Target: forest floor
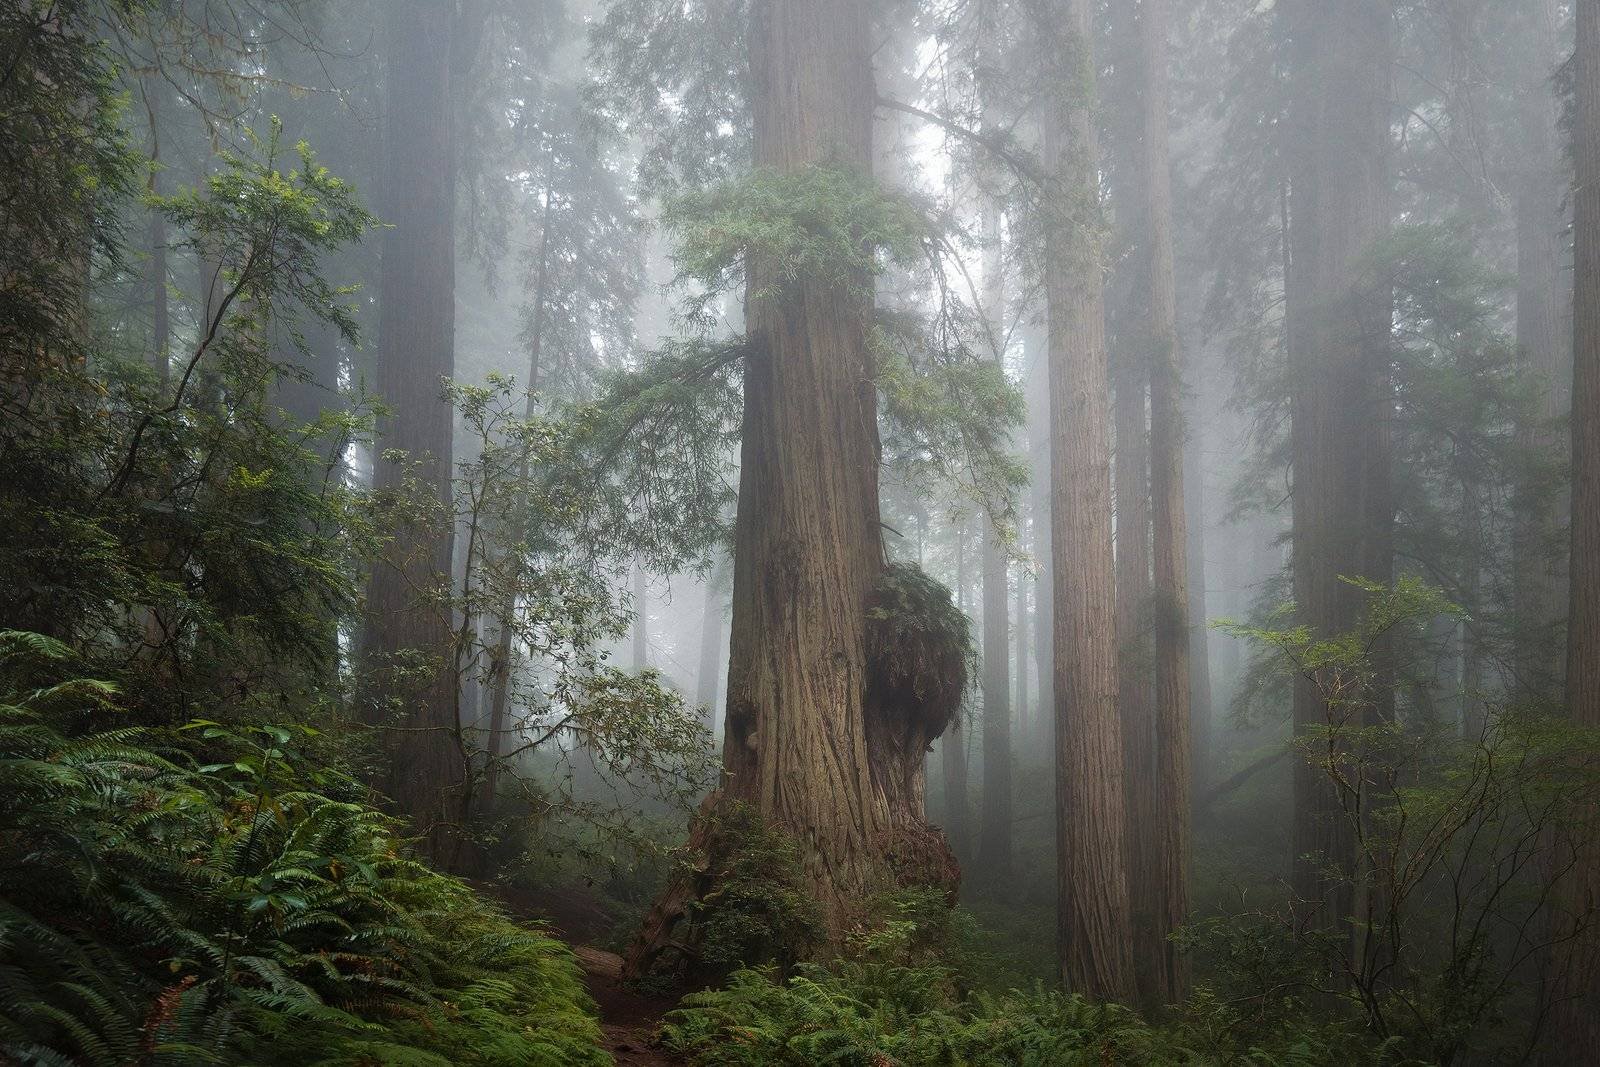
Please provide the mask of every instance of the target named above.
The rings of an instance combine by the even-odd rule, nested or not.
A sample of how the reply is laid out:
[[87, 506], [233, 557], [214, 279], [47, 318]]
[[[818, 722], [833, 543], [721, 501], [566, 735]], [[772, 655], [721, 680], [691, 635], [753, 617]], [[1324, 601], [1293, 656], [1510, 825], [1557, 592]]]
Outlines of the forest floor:
[[548, 922], [551, 931], [571, 947], [583, 970], [586, 987], [597, 1006], [606, 1049], [620, 1067], [667, 1067], [683, 1062], [650, 1045], [662, 1016], [676, 1005], [672, 1000], [642, 995], [624, 985], [619, 977], [622, 961], [619, 955], [594, 946], [609, 930], [612, 920], [595, 895], [573, 887], [535, 893], [497, 888], [494, 892], [516, 916]]

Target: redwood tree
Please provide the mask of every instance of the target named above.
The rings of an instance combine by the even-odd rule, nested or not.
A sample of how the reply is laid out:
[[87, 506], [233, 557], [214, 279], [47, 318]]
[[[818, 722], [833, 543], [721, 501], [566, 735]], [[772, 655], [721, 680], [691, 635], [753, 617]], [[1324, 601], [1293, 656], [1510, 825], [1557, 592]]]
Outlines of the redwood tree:
[[1190, 849], [1190, 635], [1188, 619], [1187, 541], [1183, 473], [1182, 357], [1177, 336], [1168, 140], [1167, 0], [1143, 0], [1140, 35], [1144, 77], [1143, 122], [1145, 216], [1149, 241], [1149, 335], [1152, 342], [1150, 472], [1154, 575], [1155, 721], [1154, 825], [1159, 903], [1157, 918], [1157, 990], [1165, 1004], [1182, 1000], [1188, 989], [1187, 963], [1169, 936], [1187, 920]]
[[[1567, 680], [1567, 711], [1576, 725], [1600, 729], [1600, 0], [1580, 0], [1576, 5], [1574, 185], [1574, 299], [1572, 423], [1572, 501]], [[1600, 844], [1582, 830], [1571, 844], [1573, 860], [1570, 872], [1558, 888], [1550, 1037], [1555, 1062], [1577, 1064], [1600, 1061], [1600, 941], [1594, 926], [1600, 897]]]
[[1068, 62], [1044, 120], [1044, 164], [1050, 179], [1044, 221], [1046, 247], [1045, 288], [1049, 319], [1054, 682], [1059, 962], [1066, 987], [1095, 999], [1130, 1000], [1133, 993], [1132, 933], [1125, 864], [1122, 736], [1117, 711], [1117, 654], [1110, 496], [1109, 411], [1105, 357], [1102, 271], [1098, 241], [1098, 145], [1091, 102], [1094, 73], [1090, 0], [1066, 0], [1064, 24], [1041, 26]]
[[[1551, 85], [1559, 61], [1556, 40], [1558, 14], [1556, 0], [1529, 0], [1525, 7], [1533, 62], [1520, 87], [1519, 134], [1511, 147], [1515, 157], [1513, 170], [1516, 271], [1516, 339], [1519, 362], [1538, 387], [1537, 417], [1519, 426], [1519, 443], [1531, 455], [1548, 456], [1565, 450], [1556, 426], [1567, 411], [1571, 333], [1565, 332], [1563, 318], [1569, 313], [1562, 276], [1564, 266], [1562, 240], [1564, 191], [1558, 163], [1557, 104]], [[1559, 690], [1560, 655], [1554, 653], [1561, 599], [1559, 566], [1548, 550], [1558, 523], [1550, 498], [1536, 489], [1516, 504], [1515, 613], [1519, 628], [1518, 682], [1539, 696]]]
[[[880, 451], [873, 355], [868, 336], [874, 285], [865, 267], [828, 278], [800, 271], [757, 244], [746, 252], [747, 322], [739, 495], [735, 527], [733, 607], [721, 789], [707, 801], [711, 811], [740, 802], [797, 843], [802, 880], [821, 911], [830, 942], [840, 943], [868, 899], [900, 878], [951, 882], [955, 871], [942, 841], [922, 820], [922, 765], [927, 743], [944, 729], [899, 702], [873, 646], [872, 610], [887, 574], [879, 514]], [[874, 92], [868, 7], [852, 0], [759, 0], [753, 7], [748, 40], [754, 163], [763, 180], [829, 175], [854, 183], [871, 175]], [[665, 949], [682, 942], [674, 931], [709, 885], [676, 884], [656, 903], [628, 957], [631, 972], [648, 970]], [[701, 820], [690, 845], [715, 849], [714, 818]]]
[[[977, 857], [985, 880], [1003, 891], [1010, 877], [1012, 849], [1012, 714], [1009, 670], [1010, 652], [1008, 554], [1001, 530], [992, 517], [983, 517], [982, 570], [982, 822]], [[994, 359], [1003, 365], [1006, 292], [1001, 241], [1000, 211], [992, 198], [987, 198], [982, 215], [987, 245], [984, 264], [985, 308]]]
[[[1386, 160], [1389, 134], [1391, 5], [1379, 0], [1298, 0], [1288, 8], [1294, 46], [1288, 153], [1291, 172], [1288, 313], [1291, 414], [1294, 597], [1301, 622], [1321, 639], [1355, 629], [1363, 612], [1364, 594], [1348, 578], [1387, 582], [1391, 572], [1387, 417], [1380, 398], [1388, 391], [1390, 300], [1362, 264], [1387, 229]], [[1338, 925], [1353, 911], [1354, 831], [1327, 770], [1321, 763], [1301, 758], [1294, 770], [1293, 888], [1297, 898], [1327, 925]], [[1295, 734], [1311, 743], [1317, 730], [1331, 730], [1335, 745], [1365, 723], [1349, 720], [1352, 708], [1329, 706], [1310, 679], [1296, 678], [1294, 709]]]
[[[395, 0], [386, 7], [384, 28], [385, 106], [383, 217], [392, 227], [385, 232], [379, 288], [376, 385], [390, 412], [379, 425], [379, 446], [406, 452], [411, 476], [447, 513], [451, 498], [452, 414], [442, 395], [442, 381], [454, 367], [454, 174], [450, 56], [453, 5], [434, 0]], [[450, 584], [453, 537], [449, 521], [421, 524], [399, 534], [370, 577], [364, 652], [374, 681], [369, 693], [371, 721], [383, 728], [387, 760], [377, 783], [418, 831], [431, 858], [444, 863], [453, 861], [464, 765], [452, 746], [457, 680], [449, 664], [450, 612], [439, 592]], [[379, 491], [398, 489], [406, 472], [399, 464], [379, 461], [374, 480]]]

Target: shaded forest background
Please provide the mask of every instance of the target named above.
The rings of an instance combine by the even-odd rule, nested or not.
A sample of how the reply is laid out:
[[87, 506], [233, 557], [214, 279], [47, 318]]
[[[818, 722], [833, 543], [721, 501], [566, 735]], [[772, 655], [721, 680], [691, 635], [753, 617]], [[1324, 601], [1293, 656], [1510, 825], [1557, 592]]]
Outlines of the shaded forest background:
[[1592, 1062], [1600, 1057], [1596, 736], [1600, 689], [1600, 1], [1521, 0], [15, 0], [0, 7], [0, 1060], [30, 1063], [1334, 1064]]

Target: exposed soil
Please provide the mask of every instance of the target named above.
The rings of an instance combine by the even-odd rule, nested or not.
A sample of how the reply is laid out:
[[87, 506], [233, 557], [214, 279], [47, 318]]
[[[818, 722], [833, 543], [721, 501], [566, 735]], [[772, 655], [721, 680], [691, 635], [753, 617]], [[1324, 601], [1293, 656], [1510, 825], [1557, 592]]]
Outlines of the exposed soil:
[[681, 1062], [651, 1046], [650, 1042], [663, 1014], [674, 1006], [671, 1001], [644, 996], [624, 987], [619, 980], [622, 959], [615, 954], [584, 945], [573, 947], [586, 976], [588, 989], [598, 1006], [607, 1048], [618, 1065], [667, 1065]]
[[672, 1000], [641, 995], [620, 982], [621, 957], [593, 945], [611, 930], [615, 919], [593, 894], [580, 887], [565, 887], [534, 892], [498, 887], [484, 887], [500, 898], [513, 913], [521, 917], [546, 921], [555, 934], [570, 945], [583, 970], [586, 986], [598, 1009], [606, 1048], [621, 1067], [655, 1067], [682, 1063], [650, 1045], [663, 1014], [675, 1006]]

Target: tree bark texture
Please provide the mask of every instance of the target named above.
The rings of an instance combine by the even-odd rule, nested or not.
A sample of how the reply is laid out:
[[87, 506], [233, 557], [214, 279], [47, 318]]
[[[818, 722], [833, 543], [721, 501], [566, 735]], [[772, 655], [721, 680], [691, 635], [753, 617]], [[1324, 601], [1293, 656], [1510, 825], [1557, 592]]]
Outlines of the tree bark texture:
[[[872, 300], [870, 278], [839, 286], [808, 278], [779, 283], [782, 266], [755, 255], [748, 266], [752, 294], [776, 287], [779, 295], [749, 301], [749, 331], [724, 760], [726, 797], [747, 802], [801, 845], [804, 870], [834, 940], [841, 939], [868, 896], [904, 872], [918, 878], [928, 866], [952, 869], [941, 840], [922, 820], [922, 755], [943, 724], [928, 732], [872, 702], [868, 683], [868, 608], [885, 566], [879, 517], [876, 392], [867, 332]], [[750, 34], [755, 165], [785, 173], [821, 163], [870, 172], [874, 96], [868, 7], [852, 0], [761, 0], [754, 8]]]
[[[383, 217], [394, 227], [385, 232], [380, 275], [377, 386], [391, 412], [379, 425], [380, 447], [405, 450], [417, 477], [443, 508], [451, 501], [452, 415], [442, 396], [442, 379], [453, 372], [454, 288], [454, 177], [449, 64], [452, 6], [437, 0], [394, 0], [385, 10], [385, 116]], [[450, 616], [439, 594], [451, 582], [452, 526], [446, 521], [435, 530], [399, 536], [375, 568], [368, 589], [365, 659], [374, 676], [371, 706], [374, 724], [392, 729], [384, 736], [388, 763], [378, 785], [411, 821], [431, 859], [448, 864], [454, 858], [464, 775], [463, 758], [456, 745], [455, 698], [457, 683], [449, 664]], [[397, 490], [402, 471], [393, 463], [378, 463], [376, 488]], [[421, 668], [399, 672], [397, 662], [408, 656], [420, 657]]]
[[1045, 207], [1046, 293], [1049, 315], [1056, 796], [1059, 962], [1065, 987], [1094, 999], [1128, 1001], [1133, 997], [1132, 933], [1125, 860], [1122, 736], [1117, 711], [1117, 640], [1112, 542], [1108, 398], [1099, 225], [1098, 146], [1092, 111], [1093, 72], [1091, 6], [1088, 0], [1066, 0], [1063, 25], [1041, 28], [1058, 31], [1068, 71], [1045, 117], [1044, 157], [1051, 180]]

